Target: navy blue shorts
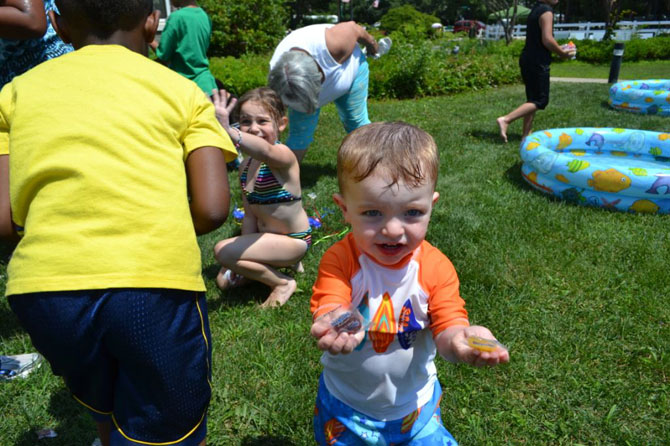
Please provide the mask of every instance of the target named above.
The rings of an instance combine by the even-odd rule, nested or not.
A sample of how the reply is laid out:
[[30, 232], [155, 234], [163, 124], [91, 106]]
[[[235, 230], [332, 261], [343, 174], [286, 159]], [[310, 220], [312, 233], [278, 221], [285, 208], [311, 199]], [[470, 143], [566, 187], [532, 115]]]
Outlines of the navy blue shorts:
[[524, 81], [527, 101], [533, 103], [541, 110], [545, 109], [549, 102], [550, 80], [550, 64], [540, 64], [527, 61], [524, 57], [521, 57], [519, 63], [523, 80]]
[[74, 398], [91, 411], [96, 421], [113, 421], [111, 445], [163, 444], [178, 445], [198, 445], [206, 436], [206, 413], [211, 395], [211, 339], [204, 293], [169, 289], [113, 289], [35, 293], [9, 296], [9, 304], [30, 336], [34, 346], [49, 362], [55, 374], [63, 377]]

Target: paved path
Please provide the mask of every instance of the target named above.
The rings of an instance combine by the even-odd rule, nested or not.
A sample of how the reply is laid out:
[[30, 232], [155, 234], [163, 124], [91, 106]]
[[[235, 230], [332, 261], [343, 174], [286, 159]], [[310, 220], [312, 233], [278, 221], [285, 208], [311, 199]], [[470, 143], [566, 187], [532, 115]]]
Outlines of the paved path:
[[583, 78], [561, 77], [550, 77], [550, 82], [559, 82], [582, 83], [604, 83], [604, 84], [608, 83], [607, 79], [593, 78]]

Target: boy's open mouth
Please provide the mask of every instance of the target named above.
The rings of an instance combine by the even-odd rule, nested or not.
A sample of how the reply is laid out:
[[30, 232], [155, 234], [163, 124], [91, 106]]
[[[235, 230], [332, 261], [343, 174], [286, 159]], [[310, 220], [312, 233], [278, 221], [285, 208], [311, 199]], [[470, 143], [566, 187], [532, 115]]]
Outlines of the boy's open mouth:
[[381, 252], [387, 255], [394, 255], [403, 248], [404, 244], [390, 244], [382, 243], [384, 244], [379, 244], [377, 245]]

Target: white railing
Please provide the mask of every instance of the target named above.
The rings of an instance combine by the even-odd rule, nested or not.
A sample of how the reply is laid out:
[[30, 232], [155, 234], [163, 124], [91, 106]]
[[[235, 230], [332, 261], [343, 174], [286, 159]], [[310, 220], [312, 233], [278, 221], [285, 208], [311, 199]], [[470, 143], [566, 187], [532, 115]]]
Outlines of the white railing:
[[[621, 41], [628, 41], [634, 36], [638, 38], [648, 38], [656, 36], [663, 33], [670, 33], [670, 21], [619, 21], [615, 31], [614, 40]], [[602, 40], [605, 33], [605, 22], [585, 22], [583, 23], [558, 23], [554, 24], [554, 36], [558, 39], [593, 40]], [[500, 24], [489, 24], [484, 31], [483, 38], [489, 40], [495, 40], [504, 38], [504, 27]], [[525, 38], [526, 28], [526, 24], [518, 24], [514, 26], [513, 34], [513, 38], [518, 39]]]

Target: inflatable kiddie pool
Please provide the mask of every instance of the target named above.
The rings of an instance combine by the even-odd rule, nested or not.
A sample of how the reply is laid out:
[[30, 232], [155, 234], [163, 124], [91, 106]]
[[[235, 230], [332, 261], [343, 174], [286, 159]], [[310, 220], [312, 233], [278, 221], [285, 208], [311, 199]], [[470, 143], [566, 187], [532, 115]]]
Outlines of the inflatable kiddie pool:
[[617, 83], [611, 86], [609, 92], [609, 103], [611, 107], [632, 112], [646, 114], [666, 116], [670, 116], [670, 79], [662, 79], [660, 80], [643, 80], [625, 81]]
[[523, 161], [522, 176], [533, 187], [543, 192], [573, 203], [639, 213], [670, 213], [670, 133], [665, 133], [615, 128], [560, 128], [536, 132], [529, 135], [521, 145], [520, 152]]

